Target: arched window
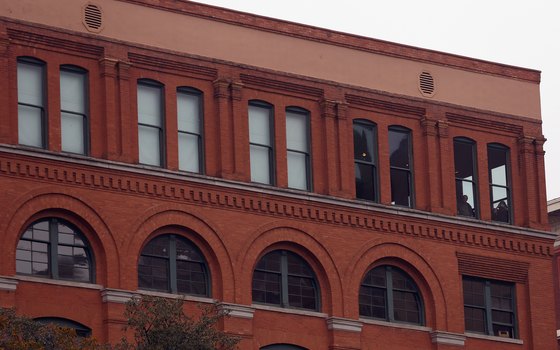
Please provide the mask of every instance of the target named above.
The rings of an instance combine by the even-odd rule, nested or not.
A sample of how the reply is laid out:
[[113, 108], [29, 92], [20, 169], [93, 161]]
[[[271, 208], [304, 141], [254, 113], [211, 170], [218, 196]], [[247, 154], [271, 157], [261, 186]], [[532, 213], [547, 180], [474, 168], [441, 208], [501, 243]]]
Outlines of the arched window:
[[268, 345], [260, 348], [260, 350], [308, 350], [305, 348], [300, 346], [288, 344], [271, 344], [273, 345]]
[[253, 302], [274, 305], [289, 308], [298, 308], [312, 310], [319, 310], [319, 294], [318, 285], [313, 271], [306, 261], [296, 254], [285, 250], [276, 250], [265, 255], [258, 263], [254, 271], [252, 285], [252, 296]]
[[392, 322], [402, 322], [422, 325], [424, 321], [423, 309], [421, 296], [415, 283], [405, 272], [393, 266], [388, 266], [384, 265], [375, 268], [369, 271], [365, 276], [360, 286], [359, 305], [360, 315]]
[[55, 317], [42, 317], [38, 318], [33, 319], [39, 323], [46, 324], [53, 324], [60, 327], [66, 328], [73, 329], [79, 337], [87, 337], [91, 336], [92, 330], [88, 327], [82, 324], [75, 321], [63, 318]]
[[208, 268], [205, 259], [197, 247], [187, 239], [177, 235], [171, 234], [165, 234], [152, 239], [144, 248], [140, 256], [138, 267], [138, 284], [139, 288], [166, 292], [205, 296], [210, 296]]
[[70, 223], [58, 218], [48, 218], [37, 221], [29, 226], [25, 231], [18, 242], [16, 254], [16, 273], [49, 278], [82, 282], [94, 282], [93, 261], [89, 245], [82, 233]]
[[354, 161], [355, 163], [355, 178], [356, 198], [368, 200], [377, 202], [379, 198], [378, 183], [377, 154], [377, 138], [376, 125], [370, 121], [358, 119], [353, 122]]

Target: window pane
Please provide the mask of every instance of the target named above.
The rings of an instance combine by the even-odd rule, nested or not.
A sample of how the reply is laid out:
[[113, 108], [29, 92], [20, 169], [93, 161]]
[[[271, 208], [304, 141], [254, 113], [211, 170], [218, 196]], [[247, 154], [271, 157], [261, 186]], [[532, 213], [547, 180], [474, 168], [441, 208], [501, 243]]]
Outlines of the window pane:
[[182, 293], [196, 295], [207, 295], [207, 284], [204, 271], [200, 263], [188, 261], [177, 261], [177, 292]]
[[369, 287], [362, 284], [360, 288], [359, 301], [359, 312], [361, 316], [372, 317], [374, 318], [387, 319], [386, 294], [386, 289]]
[[271, 109], [259, 106], [249, 105], [249, 135], [250, 143], [263, 145], [272, 146], [270, 133], [271, 129]]
[[17, 66], [18, 90], [18, 102], [43, 107], [43, 65], [37, 64], [25, 63], [20, 61]]
[[141, 255], [138, 268], [138, 284], [139, 288], [143, 288], [164, 291], [169, 291], [169, 260], [165, 258], [152, 257]]
[[85, 87], [85, 74], [71, 71], [61, 70], [60, 75], [61, 110], [83, 114], [86, 114]]
[[84, 141], [84, 120], [83, 115], [72, 114], [61, 112], [61, 122], [62, 144], [62, 150], [64, 151], [81, 154], [85, 154]]
[[307, 116], [303, 114], [295, 113], [287, 111], [286, 114], [286, 132], [287, 148], [290, 150], [294, 150], [306, 153], [308, 153], [308, 141], [307, 120]]
[[404, 132], [392, 130], [389, 130], [390, 161], [390, 165], [393, 167], [410, 168], [409, 159], [409, 132]]
[[169, 257], [169, 250], [170, 242], [169, 244], [170, 236], [168, 235], [163, 235], [155, 238], [150, 241], [144, 248], [141, 255], [146, 255], [162, 257]]
[[153, 127], [139, 125], [139, 159], [140, 163], [145, 164], [159, 166], [161, 165], [161, 161], [160, 157], [161, 153], [160, 148], [160, 129]]
[[372, 125], [367, 125], [360, 123], [354, 123], [353, 127], [354, 149], [354, 159], [370, 163], [374, 163], [375, 159], [375, 153], [374, 130], [375, 126], [371, 124]]
[[267, 184], [271, 184], [270, 167], [270, 160], [269, 149], [270, 148], [256, 145], [250, 145], [250, 157], [251, 179], [252, 182], [255, 182]]
[[295, 254], [288, 252], [287, 255], [287, 260], [288, 274], [293, 275], [312, 277], [314, 276], [312, 270], [305, 260], [299, 256]]
[[307, 190], [307, 155], [303, 153], [299, 153], [288, 151], [287, 155], [288, 167], [288, 187], [303, 190]]
[[161, 88], [153, 86], [138, 84], [138, 122], [144, 124], [160, 127], [162, 126], [162, 117], [161, 94]]
[[464, 310], [465, 318], [465, 330], [475, 332], [482, 333], [486, 333], [486, 319], [484, 309], [480, 309], [476, 308], [468, 307], [465, 306]]
[[20, 105], [18, 107], [18, 140], [19, 144], [37, 147], [43, 147], [42, 118], [42, 111], [40, 108], [28, 106]]
[[183, 238], [176, 236], [176, 260], [185, 260], [195, 262], [205, 262], [201, 254], [195, 246], [189, 241]]
[[180, 132], [178, 135], [179, 159], [179, 169], [192, 172], [200, 173], [200, 161], [199, 136]]
[[357, 198], [369, 200], [373, 201], [376, 199], [375, 186], [375, 170], [374, 166], [366, 164], [360, 163], [355, 163], [355, 173], [356, 195]]
[[280, 274], [260, 271], [254, 271], [253, 277], [252, 288], [252, 300], [255, 302], [277, 305], [281, 305], [281, 281], [280, 283], [281, 278]]
[[257, 264], [256, 269], [261, 270], [280, 273], [281, 269], [281, 255], [282, 257], [281, 251], [274, 251], [265, 255]]
[[456, 184], [457, 202], [457, 206], [458, 214], [463, 216], [467, 216], [474, 217], [476, 214], [474, 203], [475, 197], [474, 191], [474, 187], [472, 182], [457, 180]]
[[303, 308], [312, 310], [316, 309], [315, 290], [313, 279], [300, 277], [288, 276], [288, 300], [290, 307]]
[[393, 297], [394, 317], [395, 321], [397, 321], [420, 324], [420, 306], [416, 297], [416, 293], [397, 291], [393, 290]]
[[490, 180], [491, 184], [495, 185], [508, 186], [507, 179], [506, 165], [507, 163], [507, 149], [503, 149], [494, 147], [488, 147], [488, 164], [490, 172]]
[[406, 170], [391, 169], [391, 186], [392, 204], [396, 205], [407, 206], [411, 206], [411, 201], [410, 190], [411, 186], [410, 181], [410, 172]]
[[465, 305], [474, 306], [485, 307], [485, 282], [480, 280], [463, 279], [463, 291], [464, 303]]
[[456, 178], [469, 180], [470, 181], [474, 181], [474, 159], [473, 157], [474, 145], [469, 143], [456, 141], [454, 143], [455, 176]]
[[178, 128], [179, 131], [187, 132], [195, 134], [201, 134], [200, 115], [200, 96], [195, 94], [191, 94], [178, 92], [177, 97]]

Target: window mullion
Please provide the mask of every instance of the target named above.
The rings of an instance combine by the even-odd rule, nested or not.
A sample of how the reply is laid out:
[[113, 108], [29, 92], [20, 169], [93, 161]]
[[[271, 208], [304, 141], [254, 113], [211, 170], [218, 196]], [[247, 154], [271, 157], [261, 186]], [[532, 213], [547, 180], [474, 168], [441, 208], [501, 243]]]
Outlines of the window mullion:
[[282, 307], [289, 307], [288, 288], [288, 270], [287, 253], [284, 251], [282, 251], [281, 260], [280, 259], [281, 265], [280, 263], [281, 271], [281, 297]]
[[177, 293], [178, 288], [177, 285], [177, 268], [176, 259], [177, 255], [176, 250], [176, 240], [174, 235], [170, 235], [169, 245], [169, 278], [170, 288], [172, 293]]
[[386, 277], [387, 285], [386, 289], [387, 297], [387, 315], [388, 319], [390, 322], [394, 322], [394, 312], [393, 293], [392, 272], [390, 267], [386, 267]]
[[54, 220], [49, 220], [49, 242], [50, 240], [49, 249], [49, 262], [51, 271], [51, 275], [53, 279], [59, 279], [58, 270], [58, 221], [53, 219]]
[[492, 335], [494, 335], [492, 317], [492, 306], [491, 285], [490, 281], [486, 281], [485, 286], [485, 305], [487, 334]]

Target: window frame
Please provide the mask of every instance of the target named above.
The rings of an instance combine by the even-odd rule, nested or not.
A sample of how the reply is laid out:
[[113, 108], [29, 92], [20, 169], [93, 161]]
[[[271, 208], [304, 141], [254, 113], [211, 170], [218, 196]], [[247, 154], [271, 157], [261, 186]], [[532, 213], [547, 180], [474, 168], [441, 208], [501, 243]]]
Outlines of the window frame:
[[[41, 278], [82, 283], [90, 283], [95, 284], [96, 274], [95, 263], [95, 259], [92, 247], [87, 238], [74, 224], [62, 218], [56, 217], [46, 217], [37, 220], [26, 226], [25, 230], [19, 235], [18, 246], [20, 241], [39, 242], [47, 244], [47, 256], [48, 276], [29, 273], [25, 273], [17, 272], [17, 252], [15, 257], [16, 265], [16, 274]], [[73, 231], [75, 235], [79, 237], [84, 244], [83, 248], [86, 254], [86, 258], [88, 262], [89, 272], [89, 276], [88, 281], [83, 281], [60, 277], [59, 270], [58, 247], [61, 245], [75, 247], [77, 246], [66, 244], [59, 244], [58, 235], [58, 226], [59, 222]], [[48, 222], [48, 230], [49, 238], [48, 242], [25, 238], [22, 237], [30, 228], [44, 221]], [[16, 247], [16, 253], [19, 248]]]
[[[478, 173], [477, 142], [469, 138], [463, 137], [455, 137], [453, 140], [454, 168], [455, 188], [457, 211], [457, 216], [464, 217], [469, 217], [479, 219], [480, 217], [479, 190], [478, 186], [479, 184]], [[470, 145], [472, 156], [472, 162], [471, 166], [473, 175], [473, 180], [464, 180], [463, 178], [457, 177], [458, 171], [457, 172], [456, 151], [456, 144]], [[474, 205], [473, 212], [474, 216], [469, 216], [461, 214], [459, 209], [460, 203], [459, 204], [460, 196], [458, 190], [458, 183], [461, 182], [461, 189], [463, 181], [472, 184], [474, 198], [472, 200]], [[461, 192], [461, 196], [464, 196], [463, 192]]]
[[[17, 57], [16, 72], [16, 77], [19, 77], [19, 65], [21, 64], [41, 67], [41, 94], [42, 104], [39, 106], [27, 103], [20, 102], [18, 92], [18, 145], [40, 149], [47, 149], [48, 145], [48, 117], [47, 113], [48, 111], [47, 107], [48, 103], [47, 86], [47, 64], [46, 62], [36, 58], [28, 56]], [[40, 125], [41, 129], [41, 145], [37, 146], [21, 143], [19, 136], [20, 125], [19, 114], [19, 106], [23, 106], [40, 109], [41, 115]], [[17, 88], [19, 92], [19, 80], [18, 79]]]
[[[484, 312], [485, 332], [483, 333], [473, 330], [468, 330], [466, 324], [466, 312], [464, 311], [465, 332], [469, 333], [482, 334], [490, 336], [501, 337], [503, 336], [494, 334], [494, 325], [496, 324], [511, 327], [513, 334], [506, 338], [511, 339], [519, 339], [519, 331], [517, 305], [516, 283], [491, 279], [463, 275], [462, 278], [463, 305], [464, 309], [471, 308], [481, 310]], [[464, 280], [478, 281], [484, 283], [484, 306], [472, 305], [465, 304], [464, 298], [465, 292]], [[511, 294], [512, 306], [511, 310], [500, 309], [492, 306], [492, 297], [491, 290], [492, 284], [507, 286], [511, 289]], [[513, 321], [511, 324], [507, 324], [499, 322], [493, 322], [493, 311], [507, 312], [511, 314]]]
[[[89, 155], [90, 151], [90, 117], [89, 86], [89, 75], [87, 70], [75, 65], [66, 64], [60, 66], [59, 71], [60, 77], [63, 71], [75, 74], [79, 74], [83, 76], [84, 114], [72, 111], [67, 111], [62, 109], [62, 85], [60, 85], [60, 95], [61, 101], [60, 105], [61, 121], [61, 151], [76, 154]], [[62, 114], [64, 113], [81, 116], [82, 116], [83, 124], [82, 139], [84, 152], [80, 153], [64, 150], [62, 141], [63, 135], [63, 129]]]
[[[305, 118], [305, 127], [306, 125], [305, 136], [306, 140], [304, 140], [306, 145], [307, 151], [305, 152], [289, 148], [286, 135], [286, 167], [288, 174], [287, 183], [288, 181], [288, 188], [298, 190], [306, 191], [310, 192], [313, 191], [312, 170], [311, 129], [311, 113], [307, 110], [303, 108], [295, 106], [289, 106], [285, 108], [286, 123], [287, 125], [287, 117], [288, 113], [299, 115]], [[297, 187], [292, 187], [289, 185], [290, 181], [289, 172], [289, 164], [288, 159], [290, 153], [302, 154], [305, 156], [306, 178], [306, 188], [302, 189]], [[286, 125], [286, 134], [288, 131]]]
[[[412, 130], [402, 126], [397, 125], [393, 125], [388, 128], [389, 151], [390, 151], [391, 133], [397, 133], [406, 134], [408, 141], [407, 153], [408, 163], [408, 168], [405, 168], [393, 165], [391, 158], [391, 154], [389, 154], [390, 171], [391, 191], [391, 201], [392, 205], [413, 208], [415, 207], [415, 190], [414, 186], [413, 145]], [[405, 205], [393, 203], [393, 170], [401, 172], [406, 172], [407, 176], [409, 196], [409, 204]]]
[[[283, 249], [277, 249], [268, 252], [261, 256], [257, 262], [253, 271], [253, 275], [251, 280], [253, 285], [256, 271], [280, 276], [280, 304], [263, 302], [254, 300], [254, 286], [251, 287], [252, 293], [252, 303], [264, 305], [269, 305], [283, 308], [301, 310], [320, 312], [321, 308], [321, 298], [320, 285], [315, 272], [311, 265], [300, 255], [292, 251]], [[289, 283], [288, 281], [290, 276], [301, 277], [311, 280], [314, 290], [315, 308], [313, 309], [289, 305]], [[288, 267], [288, 255], [292, 255], [304, 262], [312, 273], [312, 277], [290, 273]], [[271, 254], [276, 252], [280, 253], [280, 272], [257, 268], [257, 267], [261, 261]]]
[[[491, 217], [492, 221], [496, 222], [500, 222], [504, 223], [509, 224], [513, 223], [513, 216], [514, 208], [512, 195], [513, 195], [512, 187], [511, 174], [511, 152], [510, 148], [504, 145], [497, 143], [488, 143], [487, 146], [488, 174], [488, 178], [490, 195], [490, 203]], [[490, 167], [490, 149], [504, 151], [505, 153], [505, 166], [506, 186], [494, 184], [492, 181], [492, 170]], [[494, 208], [494, 202], [497, 202], [494, 198], [494, 187], [503, 188], [506, 190], [507, 197], [506, 198], [509, 206], [508, 211], [508, 221], [496, 220], [494, 218], [493, 212]]]
[[[381, 320], [384, 321], [394, 323], [408, 324], [420, 326], [424, 326], [426, 321], [425, 312], [425, 308], [422, 294], [416, 282], [407, 272], [396, 266], [392, 265], [378, 265], [369, 269], [361, 280], [358, 297], [360, 297], [362, 287], [369, 288], [384, 289], [384, 301], [386, 318], [382, 318], [364, 315], [360, 312], [360, 302], [358, 298], [358, 304], [359, 316], [369, 319]], [[413, 294], [417, 302], [418, 308], [418, 314], [419, 322], [417, 323], [398, 320], [395, 319], [395, 313], [394, 292], [399, 291]], [[363, 283], [368, 274], [377, 269], [383, 269], [385, 273], [385, 287], [372, 285], [367, 285]], [[410, 280], [415, 290], [414, 291], [402, 290], [393, 287], [393, 271], [400, 273]]]
[[[212, 293], [211, 284], [211, 275], [209, 266], [205, 256], [195, 243], [182, 235], [174, 233], [163, 233], [153, 237], [144, 244], [140, 252], [137, 264], [137, 269], [138, 289], [152, 291], [182, 295], [187, 295], [199, 297], [211, 297]], [[181, 261], [186, 261], [190, 263], [196, 263], [200, 265], [204, 274], [205, 280], [206, 294], [184, 293], [178, 291], [177, 264], [177, 252], [176, 248], [177, 240], [182, 240], [191, 246], [200, 256], [203, 261], [185, 260], [178, 260]], [[156, 288], [140, 287], [140, 260], [142, 256], [149, 257], [153, 257], [166, 260], [168, 271], [168, 284], [166, 290]], [[166, 257], [144, 254], [145, 249], [156, 239], [162, 237], [169, 237], [169, 256]]]
[[[204, 131], [204, 95], [202, 91], [192, 87], [182, 86], [181, 87], [177, 87], [176, 91], [177, 105], [179, 102], [178, 98], [179, 94], [183, 94], [192, 96], [196, 96], [198, 101], [198, 110], [199, 132], [198, 134], [188, 131], [184, 131], [179, 128], [179, 123], [177, 123], [177, 128], [178, 136], [181, 134], [192, 135], [197, 137], [198, 147], [198, 163], [199, 171], [195, 172], [188, 170], [180, 168], [180, 159], [181, 149], [178, 149], [178, 167], [180, 171], [183, 171], [201, 174], [205, 174], [206, 169], [205, 164], [205, 155], [204, 148], [205, 144]], [[180, 115], [177, 112], [177, 121]], [[179, 148], [179, 141], [178, 146]]]
[[[140, 164], [148, 166], [153, 166], [162, 168], [166, 168], [166, 159], [165, 136], [166, 125], [165, 108], [165, 85], [155, 80], [145, 78], [137, 79], [137, 84], [136, 88], [137, 92], [137, 117], [138, 139], [138, 159]], [[140, 86], [144, 86], [159, 89], [159, 102], [160, 104], [159, 109], [161, 126], [157, 126], [149, 124], [141, 123], [140, 120], [138, 92]], [[156, 164], [143, 163], [140, 159], [140, 127], [157, 129], [159, 138], [159, 164], [155, 165]]]
[[[267, 185], [276, 186], [276, 181], [275, 140], [275, 121], [274, 106], [267, 102], [260, 100], [249, 100], [248, 105], [248, 110], [249, 140], [249, 153], [251, 156], [251, 147], [254, 146], [261, 148], [266, 148], [268, 151], [268, 156], [269, 162], [268, 166], [269, 176], [269, 183], [254, 181], [252, 177], [253, 173], [250, 170], [251, 182]], [[259, 143], [251, 142], [250, 135], [251, 124], [250, 123], [250, 110], [251, 106], [268, 110], [268, 128], [270, 143], [270, 145], [261, 144]]]
[[[352, 121], [352, 133], [354, 161], [354, 175], [355, 193], [356, 199], [370, 201], [370, 202], [379, 203], [380, 195], [380, 186], [378, 158], [379, 148], [378, 141], [377, 124], [367, 119], [358, 118]], [[355, 158], [356, 152], [356, 144], [354, 141], [354, 133], [356, 125], [366, 128], [371, 128], [371, 132], [373, 144], [372, 145], [373, 148], [372, 161], [367, 161]], [[359, 195], [357, 186], [356, 167], [359, 164], [373, 168], [372, 172], [374, 177], [372, 185], [373, 187], [373, 198], [369, 199]]]
[[32, 319], [35, 321], [45, 325], [50, 324], [55, 325], [59, 327], [71, 329], [75, 331], [77, 336], [83, 338], [89, 338], [92, 334], [92, 329], [76, 321], [69, 319], [58, 317], [39, 317]]

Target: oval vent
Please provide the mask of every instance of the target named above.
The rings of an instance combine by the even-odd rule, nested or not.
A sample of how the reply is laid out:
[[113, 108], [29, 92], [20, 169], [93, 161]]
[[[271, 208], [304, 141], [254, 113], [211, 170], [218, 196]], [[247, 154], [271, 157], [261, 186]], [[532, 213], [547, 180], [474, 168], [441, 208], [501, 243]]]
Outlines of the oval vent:
[[419, 88], [423, 96], [432, 97], [435, 93], [435, 84], [433, 76], [428, 72], [424, 71], [420, 74], [419, 79]]
[[88, 30], [93, 32], [97, 32], [101, 31], [103, 26], [102, 17], [102, 11], [100, 7], [95, 4], [89, 3], [84, 7], [83, 16], [83, 22], [85, 26]]

